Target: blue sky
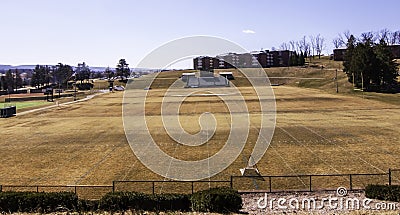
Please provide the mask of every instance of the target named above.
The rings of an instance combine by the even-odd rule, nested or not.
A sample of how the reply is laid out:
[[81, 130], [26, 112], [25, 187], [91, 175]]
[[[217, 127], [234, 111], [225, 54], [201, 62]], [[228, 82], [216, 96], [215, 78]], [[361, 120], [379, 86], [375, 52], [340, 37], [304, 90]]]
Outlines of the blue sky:
[[[341, 0], [330, 1], [314, 0], [297, 1], [293, 0], [267, 0], [261, 1], [251, 0], [245, 1], [223, 0], [219, 1], [205, 0], [198, 1], [190, 0], [151, 1], [105, 0], [2, 0], [0, 4], [0, 64], [20, 65], [25, 64], [55, 64], [59, 62], [74, 65], [83, 61], [92, 66], [115, 66], [120, 58], [125, 58], [132, 68], [147, 54], [152, 50], [169, 41], [187, 36], [200, 35], [216, 36], [228, 39], [241, 45], [248, 50], [270, 49], [290, 40], [298, 40], [303, 36], [320, 34], [326, 39], [327, 47], [325, 52], [330, 53], [332, 49], [332, 39], [345, 30], [349, 30], [356, 35], [366, 31], [375, 31], [385, 28], [392, 30], [400, 30], [399, 19], [400, 0], [377, 1], [365, 0], [361, 1]], [[250, 30], [256, 33], [244, 33], [243, 30]]]

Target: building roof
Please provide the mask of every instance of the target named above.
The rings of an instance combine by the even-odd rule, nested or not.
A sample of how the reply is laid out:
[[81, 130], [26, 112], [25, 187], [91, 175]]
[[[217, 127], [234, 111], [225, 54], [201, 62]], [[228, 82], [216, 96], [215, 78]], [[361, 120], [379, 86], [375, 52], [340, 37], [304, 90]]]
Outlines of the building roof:
[[234, 73], [230, 72], [219, 72], [220, 75], [232, 75]]
[[194, 76], [196, 74], [194, 73], [182, 73], [182, 76]]

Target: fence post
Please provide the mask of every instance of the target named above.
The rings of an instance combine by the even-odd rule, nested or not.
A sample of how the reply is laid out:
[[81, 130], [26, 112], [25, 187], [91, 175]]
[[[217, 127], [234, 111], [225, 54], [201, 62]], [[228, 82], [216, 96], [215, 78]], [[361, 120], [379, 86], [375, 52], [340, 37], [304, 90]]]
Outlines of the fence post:
[[272, 190], [272, 179], [270, 175], [269, 177], [269, 191], [271, 194]]
[[350, 186], [350, 190], [352, 190], [352, 174], [349, 174], [349, 178], [350, 182], [349, 180]]
[[36, 192], [39, 192], [39, 186], [37, 184], [36, 188]]
[[112, 181], [112, 193], [116, 192], [115, 191], [115, 181]]
[[74, 189], [74, 193], [77, 194], [77, 186], [75, 184]]
[[389, 187], [390, 185], [391, 187], [392, 182], [391, 171], [390, 167], [388, 171]]
[[231, 174], [230, 179], [230, 187], [233, 188], [233, 176]]
[[152, 181], [152, 190], [153, 196], [155, 193], [155, 183], [156, 182]]
[[2, 192], [2, 185], [0, 185], [0, 192]]
[[309, 191], [312, 192], [312, 175], [310, 175], [309, 178]]
[[194, 193], [194, 182], [192, 180], [191, 184], [192, 194]]

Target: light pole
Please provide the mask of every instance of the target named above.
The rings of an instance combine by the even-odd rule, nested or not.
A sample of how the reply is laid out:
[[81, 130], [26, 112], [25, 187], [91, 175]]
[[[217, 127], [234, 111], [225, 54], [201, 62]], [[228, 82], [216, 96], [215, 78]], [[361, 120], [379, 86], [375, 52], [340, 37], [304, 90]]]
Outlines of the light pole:
[[336, 83], [336, 93], [339, 93], [338, 82], [338, 70], [336, 69], [335, 81]]
[[76, 75], [74, 78], [74, 101], [76, 101]]

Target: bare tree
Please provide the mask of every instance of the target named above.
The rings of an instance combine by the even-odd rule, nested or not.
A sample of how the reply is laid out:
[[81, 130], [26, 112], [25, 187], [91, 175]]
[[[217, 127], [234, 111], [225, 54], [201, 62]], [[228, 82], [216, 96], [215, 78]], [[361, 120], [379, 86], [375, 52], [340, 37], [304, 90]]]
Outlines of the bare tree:
[[375, 37], [373, 33], [374, 32], [365, 32], [361, 34], [361, 41], [366, 42], [374, 43], [373, 42], [375, 41]]
[[346, 42], [350, 39], [351, 35], [352, 35], [349, 30], [345, 30], [347, 31], [343, 31], [345, 32], [343, 33], [345, 38], [346, 38]]
[[314, 36], [310, 35], [309, 38], [311, 43], [310, 47], [312, 51], [312, 57], [314, 58], [316, 47], [316, 38]]
[[385, 42], [389, 44], [390, 42], [390, 36], [392, 32], [391, 33], [388, 29], [384, 28], [386, 29], [383, 29], [378, 32], [377, 31], [377, 36], [379, 41], [383, 39]]
[[290, 46], [292, 51], [296, 51], [296, 42], [294, 40], [290, 40], [292, 41], [289, 41]]
[[344, 31], [341, 35], [341, 33], [338, 34], [338, 38], [337, 39], [339, 40], [339, 44], [343, 45], [347, 44], [347, 43], [351, 36], [351, 34], [349, 30]]
[[344, 45], [344, 44], [341, 40], [341, 39], [337, 37], [333, 39], [332, 42], [334, 46], [335, 49], [337, 49]]
[[395, 32], [398, 34], [396, 34], [397, 42], [395, 43], [400, 44], [400, 30]]
[[319, 33], [315, 38], [315, 43], [316, 51], [318, 55], [318, 56], [320, 60], [321, 54], [322, 52], [325, 47], [325, 41], [324, 37], [322, 37]]
[[302, 53], [306, 56], [309, 56], [310, 54], [310, 44], [307, 42], [306, 37], [307, 36], [303, 36], [302, 39], [297, 42], [300, 52], [304, 52]]
[[394, 31], [396, 32], [392, 32], [389, 34], [389, 38], [388, 42], [389, 40], [388, 44], [393, 45], [395, 45], [398, 41], [400, 44], [400, 31]]
[[282, 50], [289, 50], [289, 44], [284, 42], [284, 43], [281, 44], [279, 48]]

